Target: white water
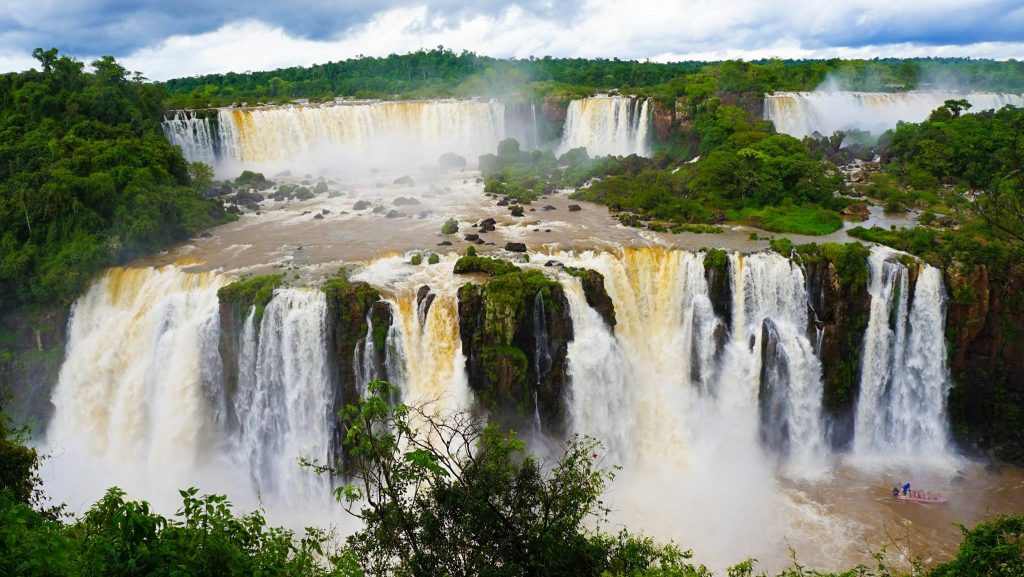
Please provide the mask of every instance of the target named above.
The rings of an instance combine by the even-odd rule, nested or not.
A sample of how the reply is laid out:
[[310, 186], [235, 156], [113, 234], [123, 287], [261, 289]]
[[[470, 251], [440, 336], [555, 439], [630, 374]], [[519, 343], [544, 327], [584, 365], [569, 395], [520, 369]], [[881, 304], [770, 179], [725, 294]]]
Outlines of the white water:
[[176, 111], [173, 117], [164, 121], [162, 127], [165, 135], [171, 144], [181, 147], [183, 154], [187, 160], [204, 162], [212, 166], [216, 164], [217, 160], [215, 134], [210, 125], [209, 119], [197, 117], [193, 111]]
[[[318, 476], [296, 463], [299, 455], [327, 463], [334, 392], [328, 369], [326, 315], [326, 299], [323, 292], [315, 289], [278, 289], [267, 306], [260, 327], [254, 371], [240, 381], [235, 406], [239, 422], [238, 455], [251, 472], [251, 476], [260, 492], [281, 502], [302, 504], [329, 501], [329, 487], [326, 476]], [[243, 334], [243, 352], [247, 337]]]
[[[212, 458], [207, 449], [220, 439], [218, 421], [223, 404], [217, 348], [219, 326], [217, 290], [222, 281], [215, 273], [191, 274], [170, 266], [160, 269], [111, 269], [76, 302], [68, 328], [68, 349], [52, 399], [56, 410], [47, 433], [47, 447], [56, 457], [55, 469], [76, 471], [57, 476], [69, 503], [99, 497], [92, 493], [116, 474], [118, 483], [127, 488], [154, 487], [171, 491], [193, 484], [199, 470]], [[87, 463], [88, 476], [77, 470], [78, 459]]]
[[584, 147], [590, 156], [621, 155], [636, 154], [642, 156], [650, 156], [649, 134], [651, 119], [648, 100], [631, 97], [601, 95], [572, 101], [569, 106], [563, 129], [562, 141], [558, 149], [559, 155], [573, 148]]
[[[171, 142], [180, 145], [188, 158], [223, 165], [231, 168], [250, 167], [269, 169], [339, 170], [371, 166], [435, 166], [439, 155], [448, 152], [460, 154], [472, 164], [480, 154], [496, 152], [497, 144], [506, 136], [505, 105], [496, 101], [458, 100], [375, 102], [373, 101], [219, 109], [217, 113], [217, 132], [213, 134], [207, 121], [194, 119], [189, 112], [178, 112], [174, 119], [164, 121], [164, 130]], [[526, 132], [530, 129], [517, 128], [517, 132]]]
[[913, 296], [913, 305], [909, 306], [909, 269], [895, 258], [899, 253], [884, 247], [874, 247], [869, 258], [871, 307], [868, 327], [864, 338], [860, 393], [855, 421], [854, 452], [860, 456], [901, 455], [923, 458], [942, 458], [949, 455], [946, 411], [946, 401], [949, 385], [944, 334], [945, 320], [945, 296], [941, 271], [922, 262]]
[[918, 122], [925, 120], [931, 112], [950, 99], [966, 99], [973, 105], [969, 112], [1001, 108], [1006, 105], [1024, 106], [1024, 95], [981, 92], [958, 93], [954, 92], [918, 92], [884, 93], [853, 92], [820, 90], [811, 92], [776, 93], [765, 97], [765, 119], [773, 121], [778, 132], [801, 138], [816, 132], [827, 137], [840, 130], [858, 129], [878, 134], [895, 127], [899, 121]]

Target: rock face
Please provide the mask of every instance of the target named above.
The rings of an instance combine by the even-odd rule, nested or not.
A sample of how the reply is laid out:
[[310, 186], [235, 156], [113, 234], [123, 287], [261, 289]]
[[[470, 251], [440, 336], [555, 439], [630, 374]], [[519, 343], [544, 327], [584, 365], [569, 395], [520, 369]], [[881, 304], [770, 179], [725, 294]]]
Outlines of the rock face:
[[481, 285], [467, 284], [460, 288], [458, 295], [460, 332], [469, 383], [481, 405], [504, 425], [521, 432], [540, 428], [545, 435], [562, 435], [565, 429], [564, 396], [568, 382], [566, 353], [573, 335], [568, 303], [560, 285], [536, 270], [510, 272], [493, 277]]
[[1021, 426], [1020, 416], [1024, 410], [1024, 265], [1020, 264], [1004, 269], [989, 268], [979, 265], [967, 266], [954, 262], [944, 269], [949, 296], [947, 312], [947, 337], [951, 345], [950, 368], [954, 382], [949, 399], [949, 406], [952, 428], [959, 442], [966, 448], [987, 453], [1018, 464], [1024, 464], [1024, 430]]
[[670, 137], [672, 132], [674, 116], [672, 106], [664, 104], [660, 101], [652, 99], [652, 119], [654, 139], [662, 142], [667, 141]]
[[57, 307], [34, 310], [26, 308], [7, 311], [0, 315], [0, 395], [11, 395], [8, 403], [6, 399], [0, 404], [17, 425], [29, 425], [36, 436], [40, 436], [53, 411], [50, 401], [51, 393], [57, 382], [67, 342], [66, 326], [70, 311], [69, 307]]
[[868, 275], [867, 262], [869, 249], [857, 243], [845, 245], [807, 245], [796, 248], [804, 268], [810, 308], [808, 334], [812, 343], [820, 342], [819, 356], [823, 369], [823, 407], [832, 424], [832, 444], [837, 449], [848, 447], [853, 438], [853, 420], [855, 404], [858, 395], [862, 344], [870, 313], [870, 296], [867, 290]]
[[709, 296], [715, 314], [729, 326], [732, 320], [732, 301], [729, 258], [726, 252], [720, 249], [708, 249], [704, 258], [705, 277], [708, 287]]
[[347, 461], [342, 442], [347, 432], [338, 413], [346, 404], [354, 402], [359, 396], [355, 359], [357, 348], [362, 354], [369, 325], [366, 319], [371, 316], [374, 329], [372, 364], [381, 371], [375, 374], [384, 376], [383, 367], [384, 338], [391, 323], [391, 309], [382, 301], [379, 292], [364, 282], [350, 282], [346, 279], [339, 277], [326, 281], [322, 288], [327, 297], [327, 327], [329, 335], [329, 348], [332, 352], [336, 388], [334, 413], [335, 424], [330, 453], [344, 470]]
[[580, 279], [584, 294], [589, 306], [599, 313], [610, 329], [614, 328], [617, 322], [614, 304], [606, 289], [605, 280], [602, 274], [591, 269], [572, 269], [566, 271]]

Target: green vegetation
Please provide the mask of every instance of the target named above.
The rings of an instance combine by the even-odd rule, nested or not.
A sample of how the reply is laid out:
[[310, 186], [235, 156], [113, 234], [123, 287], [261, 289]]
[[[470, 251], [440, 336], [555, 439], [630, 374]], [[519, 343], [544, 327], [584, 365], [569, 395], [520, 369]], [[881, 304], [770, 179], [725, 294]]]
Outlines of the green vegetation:
[[978, 525], [972, 529], [959, 525], [964, 535], [964, 539], [955, 558], [951, 561], [938, 566], [931, 573], [931, 577], [960, 577], [1009, 575], [1024, 575], [1024, 515], [1002, 516]]
[[493, 276], [498, 276], [522, 270], [514, 264], [505, 260], [487, 257], [483, 257], [475, 256], [475, 250], [473, 255], [467, 255], [459, 258], [454, 266], [453, 274], [461, 274], [484, 273]]
[[831, 233], [842, 228], [843, 220], [836, 212], [814, 206], [806, 206], [796, 207], [791, 205], [778, 207], [768, 207], [761, 209], [747, 209], [742, 212], [744, 219], [767, 231], [808, 235], [822, 235]]
[[221, 302], [233, 304], [240, 313], [240, 317], [251, 308], [254, 308], [254, 326], [259, 327], [266, 307], [272, 298], [275, 289], [281, 286], [284, 280], [282, 275], [267, 275], [248, 278], [244, 278], [218, 289], [218, 297]]
[[423, 255], [420, 253], [414, 253], [411, 257], [409, 263], [414, 266], [419, 266], [423, 261]]
[[429, 256], [427, 262], [430, 265], [434, 265], [439, 263], [440, 261], [440, 256], [437, 254], [432, 252]]
[[458, 220], [453, 218], [449, 218], [443, 225], [441, 229], [441, 233], [447, 235], [454, 234], [458, 232]]
[[655, 97], [663, 102], [720, 92], [756, 97], [766, 92], [812, 90], [829, 78], [850, 90], [889, 91], [928, 88], [920, 79], [950, 80], [966, 89], [1024, 92], [1024, 72], [1019, 63], [969, 59], [780, 60], [658, 63], [610, 59], [555, 58], [549, 57], [512, 60], [498, 59], [440, 48], [401, 55], [356, 58], [304, 67], [294, 67], [262, 72], [217, 74], [169, 80], [164, 84], [171, 95], [166, 104], [172, 108], [198, 108], [236, 103], [282, 102], [300, 98], [323, 100], [339, 97], [374, 98], [420, 98], [450, 96], [483, 96], [516, 94], [524, 98], [544, 97], [564, 100], [613, 89]]
[[99, 269], [145, 255], [227, 218], [219, 202], [205, 199], [202, 193], [210, 185], [208, 167], [188, 166], [177, 147], [170, 145], [160, 129], [164, 89], [130, 73], [108, 56], [91, 62], [94, 72], [85, 72], [83, 63], [61, 56], [54, 50], [35, 50], [41, 69], [0, 75], [0, 305], [70, 303]]

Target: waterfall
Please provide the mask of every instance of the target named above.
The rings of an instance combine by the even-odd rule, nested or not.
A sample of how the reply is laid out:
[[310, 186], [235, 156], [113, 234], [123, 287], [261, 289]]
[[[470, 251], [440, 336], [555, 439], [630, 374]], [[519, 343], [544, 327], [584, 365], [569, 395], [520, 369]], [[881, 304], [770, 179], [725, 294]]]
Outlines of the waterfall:
[[368, 384], [372, 381], [382, 378], [378, 373], [375, 351], [376, 347], [374, 336], [374, 330], [372, 310], [368, 310], [366, 316], [367, 331], [364, 338], [355, 348], [353, 354], [353, 361], [356, 389], [360, 397], [365, 396]]
[[[750, 397], [756, 395], [761, 407], [760, 429], [762, 440], [788, 456], [792, 472], [798, 474], [808, 473], [821, 468], [827, 452], [821, 415], [822, 397], [821, 365], [808, 334], [808, 301], [802, 269], [788, 259], [775, 253], [757, 253], [745, 257], [735, 253], [731, 258], [731, 276], [733, 284], [733, 338], [726, 350], [726, 370], [734, 374], [722, 376], [720, 387], [731, 394], [730, 406], [741, 408], [754, 400]], [[739, 391], [732, 388], [741, 384]]]
[[301, 468], [295, 459], [300, 455], [323, 462], [328, 458], [328, 443], [331, 433], [331, 410], [334, 405], [334, 388], [329, 377], [326, 318], [327, 305], [325, 294], [315, 289], [278, 289], [267, 306], [260, 327], [255, 364], [255, 373], [237, 393], [236, 410], [240, 427], [238, 444], [241, 456], [248, 465], [259, 490], [288, 502], [307, 503], [330, 497], [327, 479]]
[[163, 120], [162, 127], [165, 135], [169, 142], [180, 147], [185, 158], [190, 161], [198, 161], [214, 165], [217, 159], [215, 137], [208, 118], [198, 116], [194, 111], [176, 111], [172, 118]]
[[217, 421], [223, 405], [217, 344], [219, 331], [217, 290], [224, 280], [214, 273], [186, 273], [174, 267], [108, 270], [74, 305], [68, 329], [68, 349], [52, 399], [56, 410], [48, 428], [47, 443], [55, 453], [75, 453], [119, 465], [131, 465], [140, 477], [167, 483], [191, 480], [195, 467], [211, 456], [209, 449], [219, 427]]
[[406, 291], [397, 295], [391, 303], [394, 316], [387, 359], [388, 376], [402, 391], [402, 401], [408, 404], [424, 402], [437, 402], [440, 408], [469, 407], [471, 396], [468, 385], [458, 323], [458, 310], [455, 294], [447, 291], [436, 294], [428, 309], [417, 304], [416, 292]]
[[887, 93], [853, 92], [820, 90], [812, 92], [787, 92], [765, 95], [765, 119], [773, 122], [778, 132], [801, 138], [816, 132], [827, 137], [840, 130], [857, 129], [879, 134], [889, 129], [895, 128], [898, 122], [922, 122], [934, 110], [950, 99], [965, 99], [972, 104], [971, 112], [1001, 108], [1007, 105], [1024, 106], [1024, 95], [984, 92], [909, 92]]
[[921, 262], [911, 304], [909, 282], [910, 272], [905, 264], [896, 259], [898, 253], [885, 247], [873, 247], [869, 258], [871, 307], [868, 326], [864, 338], [860, 392], [855, 420], [854, 452], [861, 455], [893, 454], [916, 455], [924, 457], [944, 456], [948, 450], [946, 400], [949, 384], [944, 333], [945, 321], [945, 295], [941, 271]]
[[601, 95], [572, 101], [569, 106], [563, 129], [562, 141], [558, 149], [559, 154], [574, 148], [585, 147], [591, 156], [622, 155], [636, 154], [642, 156], [649, 156], [649, 129], [651, 118], [648, 99], [641, 99], [633, 97]]
[[218, 110], [215, 135], [208, 120], [195, 118], [192, 112], [180, 111], [162, 124], [169, 141], [182, 147], [186, 157], [212, 163], [218, 161], [241, 165], [294, 166], [298, 163], [314, 168], [337, 168], [348, 165], [383, 164], [435, 164], [440, 153], [454, 152], [472, 160], [485, 153], [493, 153], [501, 139], [506, 138], [505, 105], [495, 101], [459, 100], [368, 102], [336, 102], [320, 104], [273, 106], [254, 108], [223, 108]]

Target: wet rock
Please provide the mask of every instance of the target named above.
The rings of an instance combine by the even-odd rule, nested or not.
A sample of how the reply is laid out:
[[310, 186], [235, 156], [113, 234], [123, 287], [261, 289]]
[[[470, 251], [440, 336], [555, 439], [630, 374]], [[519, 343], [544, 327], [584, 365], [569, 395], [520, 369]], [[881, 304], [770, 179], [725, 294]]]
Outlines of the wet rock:
[[502, 199], [498, 201], [497, 206], [506, 207], [504, 206], [509, 206], [509, 202], [508, 199]]
[[319, 213], [315, 215], [314, 216], [313, 218], [317, 220], [323, 220], [324, 218], [323, 214]]
[[370, 207], [371, 203], [365, 200], [359, 200], [353, 205], [353, 210], [364, 210]]
[[449, 152], [441, 155], [438, 160], [438, 164], [441, 169], [448, 170], [460, 169], [466, 167], [467, 163], [465, 158], [457, 154]]
[[377, 205], [373, 208], [372, 213], [375, 214], [383, 214], [387, 211], [386, 207]]
[[409, 175], [405, 175], [398, 178], [393, 181], [393, 184], [405, 186], [411, 186], [415, 185], [415, 181]]
[[577, 204], [570, 204], [567, 209], [571, 212], [577, 212], [582, 210], [581, 206]]
[[415, 198], [411, 197], [403, 197], [399, 196], [393, 200], [393, 205], [398, 206], [406, 206], [417, 205], [421, 203]]
[[545, 206], [541, 208], [545, 211], [552, 211], [557, 209], [554, 206], [550, 205], [545, 205]]
[[204, 239], [213, 237], [213, 234], [208, 231], [204, 231], [198, 235], [200, 239], [201, 238], [205, 238]]
[[514, 242], [509, 242], [504, 246], [505, 250], [512, 252], [524, 253], [527, 252], [527, 248], [524, 243]]
[[409, 215], [402, 212], [395, 210], [389, 210], [385, 216], [385, 218], [391, 219], [400, 218], [404, 218]]
[[472, 242], [478, 241], [480, 238], [478, 234], [467, 234], [464, 236], [464, 240]]
[[510, 207], [509, 208], [511, 216], [516, 217], [524, 217], [524, 211], [523, 206], [515, 205]]
[[450, 241], [446, 240], [439, 242], [437, 246], [451, 246], [454, 244]]

